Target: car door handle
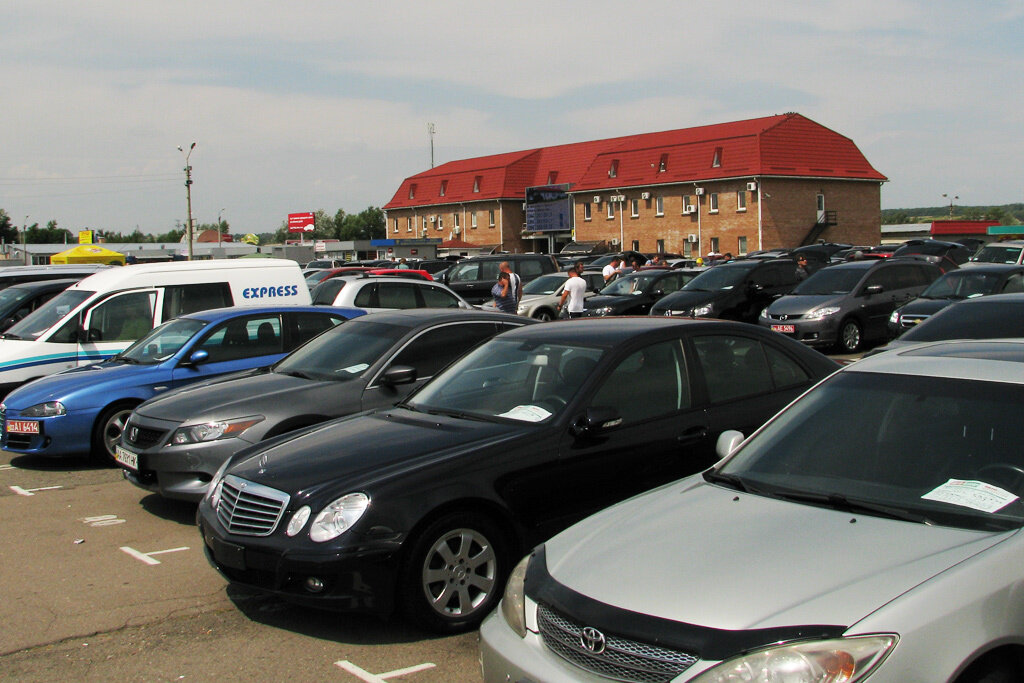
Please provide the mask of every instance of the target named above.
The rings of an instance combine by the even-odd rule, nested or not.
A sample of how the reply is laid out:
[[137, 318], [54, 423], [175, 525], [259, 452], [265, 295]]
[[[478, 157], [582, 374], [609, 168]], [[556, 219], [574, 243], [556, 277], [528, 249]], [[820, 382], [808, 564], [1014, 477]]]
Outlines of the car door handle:
[[691, 428], [685, 431], [676, 438], [679, 443], [689, 443], [697, 441], [706, 437], [708, 433], [707, 428], [700, 426]]

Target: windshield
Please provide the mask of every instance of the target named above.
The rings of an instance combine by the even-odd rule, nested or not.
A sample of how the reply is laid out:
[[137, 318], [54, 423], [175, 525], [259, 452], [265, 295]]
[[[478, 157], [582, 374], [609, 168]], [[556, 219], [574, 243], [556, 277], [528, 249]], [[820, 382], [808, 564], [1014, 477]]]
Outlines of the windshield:
[[578, 345], [569, 345], [495, 339], [488, 342], [448, 368], [406, 403], [415, 410], [484, 419], [506, 419], [524, 422], [542, 422], [558, 415], [575, 396], [603, 353], [600, 349]]
[[858, 268], [825, 268], [815, 273], [799, 284], [791, 293], [797, 295], [821, 295], [846, 294], [852, 291], [864, 275], [865, 270]]
[[721, 478], [749, 492], [830, 507], [921, 522], [977, 529], [1014, 529], [1024, 524], [1024, 475], [1024, 451], [1019, 446], [1024, 440], [1024, 421], [1018, 419], [1024, 403], [1024, 386], [999, 382], [844, 371], [835, 375], [782, 413], [717, 471]]
[[945, 274], [934, 282], [921, 294], [921, 298], [938, 299], [961, 299], [970, 298], [992, 293], [1001, 280], [1001, 275], [994, 273], [981, 273], [969, 270], [957, 270]]
[[1021, 262], [1021, 254], [1022, 248], [1018, 246], [986, 245], [979, 250], [971, 259], [973, 262], [986, 263], [1015, 264]]
[[742, 283], [750, 272], [758, 264], [747, 265], [737, 265], [719, 266], [705, 271], [686, 284], [682, 289], [686, 290], [711, 291], [732, 289], [733, 287]]
[[409, 330], [404, 327], [380, 323], [362, 322], [357, 319], [321, 334], [280, 361], [273, 368], [273, 372], [326, 381], [345, 381], [359, 376], [375, 362]]
[[326, 278], [331, 274], [331, 270], [320, 270], [307, 274], [304, 279], [309, 283], [315, 284], [321, 281]]
[[156, 364], [164, 361], [171, 357], [181, 349], [184, 344], [203, 328], [207, 326], [208, 322], [187, 318], [181, 318], [172, 320], [159, 326], [137, 341], [115, 357], [142, 364]]
[[567, 280], [567, 276], [563, 274], [552, 274], [548, 275], [543, 275], [523, 285], [523, 295], [550, 295], [555, 293]]
[[630, 275], [616, 280], [603, 288], [600, 292], [601, 295], [627, 296], [630, 295], [640, 295], [647, 291], [652, 283], [658, 279], [658, 274], [639, 274], [637, 275]]
[[18, 309], [22, 302], [34, 296], [35, 292], [33, 289], [14, 286], [0, 290], [0, 316], [12, 313]]
[[95, 292], [80, 290], [67, 290], [58, 295], [6, 331], [3, 336], [7, 338], [30, 340], [36, 340], [69, 313], [95, 294]]
[[952, 305], [929, 317], [903, 334], [899, 339], [910, 342], [925, 342], [958, 339], [1011, 338], [1024, 337], [1024, 312], [1021, 307], [998, 302], [990, 302], [986, 299], [981, 301]]

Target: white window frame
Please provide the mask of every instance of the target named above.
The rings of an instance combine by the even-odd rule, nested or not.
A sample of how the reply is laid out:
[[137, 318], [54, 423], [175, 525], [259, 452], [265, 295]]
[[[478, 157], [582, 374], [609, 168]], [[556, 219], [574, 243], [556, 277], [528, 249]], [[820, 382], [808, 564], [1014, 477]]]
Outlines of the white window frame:
[[590, 202], [585, 202], [583, 205], [584, 221], [592, 221], [592, 206]]
[[747, 210], [746, 199], [746, 194], [745, 190], [740, 189], [737, 193], [737, 212], [744, 212]]
[[436, 224], [436, 228], [439, 232], [443, 230], [443, 216], [439, 215], [438, 214]]
[[639, 200], [634, 198], [630, 200], [630, 204], [631, 218], [639, 218]]
[[492, 210], [489, 210], [489, 227], [494, 229], [495, 225], [495, 213], [494, 209], [490, 209]]
[[709, 193], [709, 214], [717, 214], [719, 210], [718, 205], [718, 193]]
[[442, 180], [441, 183], [439, 191], [439, 196], [443, 197], [446, 196], [447, 182], [449, 181], [445, 180]]
[[656, 216], [660, 217], [664, 217], [664, 196], [658, 195], [655, 200], [656, 212]]
[[720, 253], [719, 247], [719, 243], [720, 237], [710, 237], [710, 251], [716, 253]]
[[393, 219], [393, 232], [396, 233], [398, 232], [398, 221], [397, 217]]
[[687, 206], [691, 204], [690, 199], [691, 195], [682, 195], [682, 202], [681, 213], [685, 212]]
[[458, 213], [454, 213], [453, 216], [454, 222], [453, 227], [455, 228], [459, 228], [460, 226], [460, 218]]
[[413, 221], [412, 217], [407, 217], [407, 232], [409, 233], [413, 232]]
[[470, 212], [471, 222], [471, 228], [475, 230], [478, 226], [478, 222], [477, 213], [474, 209], [474, 211]]
[[745, 255], [747, 252], [747, 236], [739, 236], [737, 240], [737, 255]]
[[609, 220], [615, 218], [615, 210], [614, 206], [615, 202], [611, 201], [606, 202], [607, 206], [606, 216]]

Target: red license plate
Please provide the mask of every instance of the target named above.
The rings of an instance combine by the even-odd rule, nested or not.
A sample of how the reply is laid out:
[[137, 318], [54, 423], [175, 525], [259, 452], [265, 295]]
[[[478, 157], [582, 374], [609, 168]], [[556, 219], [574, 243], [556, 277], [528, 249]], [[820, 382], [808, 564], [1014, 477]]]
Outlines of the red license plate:
[[790, 324], [774, 324], [770, 326], [772, 330], [777, 332], [791, 334], [795, 333], [795, 326]]
[[6, 430], [8, 433], [31, 434], [40, 434], [40, 423], [37, 421], [11, 420], [6, 422]]

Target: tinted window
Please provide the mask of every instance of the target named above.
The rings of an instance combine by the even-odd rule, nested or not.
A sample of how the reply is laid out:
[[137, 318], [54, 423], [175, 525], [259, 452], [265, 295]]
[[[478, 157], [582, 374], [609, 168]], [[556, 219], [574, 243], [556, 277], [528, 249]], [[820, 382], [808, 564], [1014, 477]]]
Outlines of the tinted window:
[[347, 380], [359, 376], [375, 362], [406, 332], [407, 328], [379, 323], [365, 322], [361, 318], [335, 328], [297, 349], [274, 366], [274, 372], [321, 380]]
[[156, 328], [133, 344], [118, 356], [129, 359], [141, 364], [155, 364], [168, 359], [180, 350], [183, 345], [209, 323], [189, 318], [180, 318], [168, 322]]
[[383, 308], [396, 309], [409, 309], [419, 307], [418, 300], [416, 294], [416, 287], [413, 283], [391, 282], [382, 282], [378, 284], [378, 296], [379, 306]]
[[997, 303], [993, 304], [981, 300], [977, 303], [971, 302], [947, 307], [906, 332], [899, 338], [906, 341], [936, 341], [950, 339], [971, 339], [1024, 337], [1024, 307]]
[[1009, 293], [1024, 292], [1024, 275], [1018, 273], [1014, 273], [1008, 277], [1006, 282], [1001, 291], [1005, 293]]
[[421, 289], [421, 292], [425, 307], [432, 308], [459, 308], [459, 300], [451, 293], [438, 287], [426, 286]]
[[537, 277], [543, 273], [544, 271], [539, 261], [531, 259], [523, 261], [517, 264], [518, 268], [517, 273], [525, 280], [529, 280]]
[[312, 303], [316, 305], [332, 305], [340, 292], [346, 284], [346, 280], [339, 278], [332, 278], [318, 284], [312, 293]]
[[355, 297], [354, 304], [356, 307], [371, 308], [379, 307], [378, 300], [376, 295], [377, 287], [377, 283], [367, 283], [360, 288]]
[[343, 322], [345, 319], [336, 316], [305, 312], [289, 314], [286, 319], [291, 320], [293, 332], [285, 350], [290, 351], [325, 331]]
[[185, 285], [169, 285], [164, 288], [163, 320], [194, 312], [232, 306], [233, 302], [229, 285], [225, 282]]
[[766, 393], [772, 391], [772, 379], [765, 354], [760, 343], [749, 338], [720, 335], [694, 337], [694, 344], [704, 375], [711, 403], [716, 403]]
[[901, 289], [908, 288], [923, 287], [927, 285], [928, 281], [925, 276], [923, 269], [917, 265], [904, 265], [893, 267], [895, 283], [895, 287]]
[[763, 345], [774, 386], [778, 389], [783, 389], [809, 382], [811, 377], [798, 363], [781, 351], [769, 345]]
[[523, 293], [525, 295], [535, 294], [540, 295], [548, 295], [552, 294], [566, 282], [567, 277], [561, 274], [551, 274], [542, 276], [524, 284]]
[[865, 270], [857, 268], [825, 268], [813, 274], [797, 286], [792, 293], [798, 295], [812, 295], [845, 294], [851, 292], [864, 275]]
[[626, 424], [671, 413], [690, 406], [690, 385], [680, 342], [674, 340], [648, 346], [630, 355], [618, 364], [604, 382], [591, 401], [593, 407], [613, 407]]
[[401, 365], [410, 366], [416, 369], [418, 379], [431, 377], [450, 362], [463, 354], [478, 343], [494, 335], [497, 329], [493, 323], [480, 322], [468, 324], [464, 323], [446, 325], [424, 332], [408, 343], [389, 365]]
[[741, 265], [726, 265], [714, 267], [702, 273], [686, 284], [683, 289], [688, 290], [708, 291], [727, 290], [743, 283], [747, 276], [755, 265], [739, 264]]
[[460, 263], [452, 267], [449, 273], [449, 282], [455, 282], [476, 281], [480, 279], [480, 264], [477, 262]]
[[[12, 326], [5, 334], [9, 338], [18, 339], [35, 340], [54, 325], [62, 318], [96, 293], [80, 290], [62, 292], [18, 323]], [[78, 323], [76, 315], [76, 320], [69, 320], [62, 329], [49, 339], [54, 342], [72, 342]]]
[[210, 360], [215, 362], [233, 360], [283, 352], [280, 317], [275, 314], [248, 318], [237, 318], [221, 324], [214, 328], [200, 344], [198, 348], [207, 351], [210, 355]]

